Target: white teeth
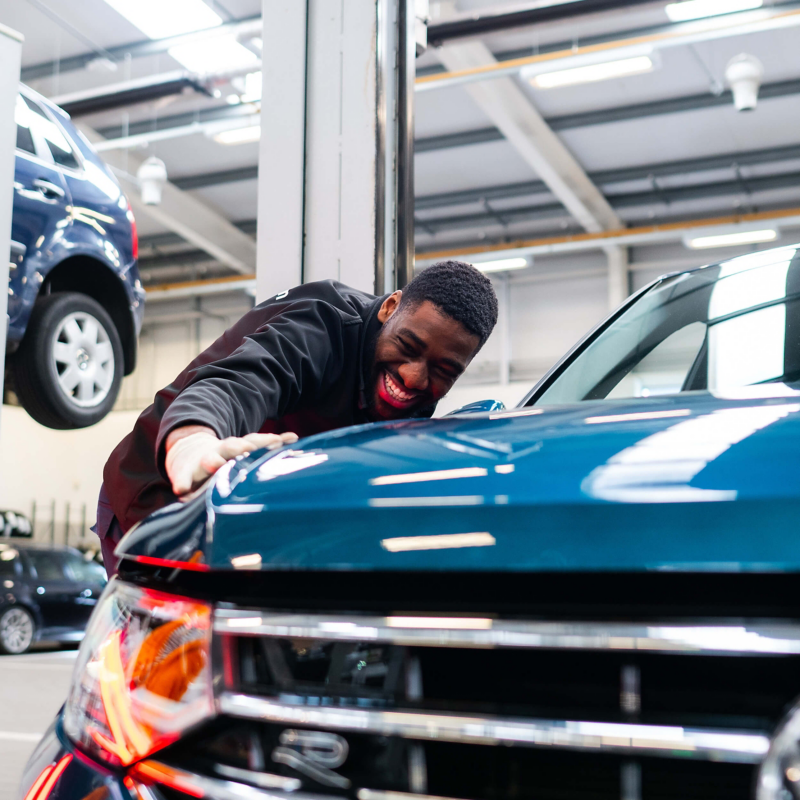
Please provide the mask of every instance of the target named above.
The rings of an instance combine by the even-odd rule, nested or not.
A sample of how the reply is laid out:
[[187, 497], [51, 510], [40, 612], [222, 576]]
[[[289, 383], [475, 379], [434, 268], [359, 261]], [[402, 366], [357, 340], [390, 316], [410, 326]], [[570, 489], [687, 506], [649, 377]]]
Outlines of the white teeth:
[[384, 373], [384, 382], [387, 390], [392, 397], [402, 402], [406, 402], [413, 399], [414, 395], [404, 392], [389, 374], [390, 373]]

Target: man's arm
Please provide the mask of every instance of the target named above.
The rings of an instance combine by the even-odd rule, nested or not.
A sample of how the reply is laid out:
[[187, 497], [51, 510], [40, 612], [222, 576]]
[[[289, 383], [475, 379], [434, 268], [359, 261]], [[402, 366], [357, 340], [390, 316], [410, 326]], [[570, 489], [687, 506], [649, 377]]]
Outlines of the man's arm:
[[341, 373], [344, 349], [343, 322], [338, 311], [327, 303], [305, 299], [283, 307], [260, 328], [244, 338], [241, 344], [230, 356], [202, 366], [195, 371], [191, 382], [170, 405], [161, 421], [156, 447], [159, 468], [170, 481], [176, 494], [181, 494], [216, 470], [230, 458], [261, 446], [277, 446], [287, 442], [271, 434], [255, 435], [267, 419], [277, 419], [294, 409], [302, 398], [308, 400], [322, 395], [329, 384]]
[[165, 469], [174, 493], [179, 497], [187, 493], [205, 481], [230, 459], [261, 448], [273, 449], [296, 442], [298, 438], [295, 433], [275, 434], [249, 434], [244, 437], [229, 437], [220, 441], [212, 429], [201, 425], [189, 425], [171, 430], [165, 441]]

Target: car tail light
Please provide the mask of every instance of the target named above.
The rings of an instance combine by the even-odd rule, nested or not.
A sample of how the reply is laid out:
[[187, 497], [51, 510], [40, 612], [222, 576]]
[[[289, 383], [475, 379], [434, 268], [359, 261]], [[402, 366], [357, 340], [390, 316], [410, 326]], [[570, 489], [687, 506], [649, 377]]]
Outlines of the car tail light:
[[176, 740], [185, 730], [214, 714], [210, 661], [211, 609], [209, 605], [195, 600], [132, 587], [113, 579], [95, 611], [82, 644], [64, 714], [64, 727], [68, 736], [87, 753], [109, 764], [127, 766]]
[[132, 257], [134, 260], [138, 260], [139, 250], [139, 242], [137, 225], [130, 203], [128, 203], [128, 208], [127, 215], [131, 225], [132, 253]]
[[53, 788], [63, 772], [72, 760], [72, 755], [68, 754], [60, 759], [57, 763], [50, 764], [43, 769], [25, 796], [24, 800], [47, 800]]

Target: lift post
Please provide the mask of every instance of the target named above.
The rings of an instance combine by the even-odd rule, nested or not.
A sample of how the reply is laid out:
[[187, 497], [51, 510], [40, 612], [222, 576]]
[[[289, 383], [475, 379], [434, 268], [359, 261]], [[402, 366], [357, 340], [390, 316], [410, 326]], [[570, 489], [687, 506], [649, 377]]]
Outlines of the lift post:
[[3, 395], [3, 390], [7, 328], [7, 309], [10, 253], [11, 249], [11, 227], [14, 186], [16, 132], [15, 113], [21, 62], [21, 50], [23, 38], [20, 34], [0, 24], [0, 295], [0, 402]]
[[259, 158], [257, 297], [259, 302], [299, 283], [332, 278], [363, 290], [381, 293], [405, 284], [413, 273], [413, 129], [414, 61], [424, 38], [427, 3], [420, 0], [375, 0], [371, 2], [263, 0], [263, 55], [262, 128]]

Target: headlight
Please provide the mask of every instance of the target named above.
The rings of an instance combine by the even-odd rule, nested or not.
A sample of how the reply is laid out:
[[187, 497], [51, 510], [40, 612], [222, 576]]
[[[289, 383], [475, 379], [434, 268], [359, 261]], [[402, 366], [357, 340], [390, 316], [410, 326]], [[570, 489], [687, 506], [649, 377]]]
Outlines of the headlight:
[[64, 716], [64, 727], [67, 734], [77, 745], [91, 755], [113, 765], [128, 765], [177, 739], [186, 729], [214, 713], [210, 663], [211, 607], [205, 603], [134, 587], [112, 580], [92, 617], [79, 653]]

